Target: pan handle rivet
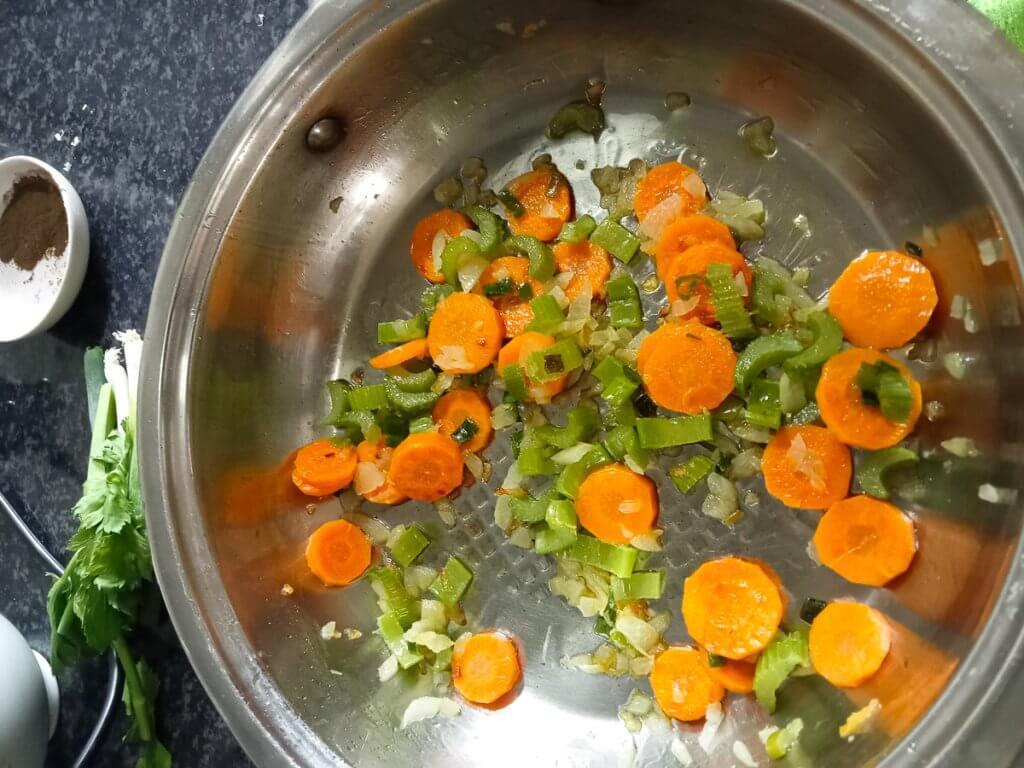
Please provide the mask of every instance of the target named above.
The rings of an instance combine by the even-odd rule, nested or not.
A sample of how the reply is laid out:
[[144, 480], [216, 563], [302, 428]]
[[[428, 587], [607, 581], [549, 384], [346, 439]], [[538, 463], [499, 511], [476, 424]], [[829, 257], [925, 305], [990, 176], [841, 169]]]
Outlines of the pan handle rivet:
[[344, 136], [344, 128], [338, 119], [331, 117], [327, 117], [319, 120], [310, 127], [306, 137], [306, 147], [313, 152], [325, 152], [335, 148]]

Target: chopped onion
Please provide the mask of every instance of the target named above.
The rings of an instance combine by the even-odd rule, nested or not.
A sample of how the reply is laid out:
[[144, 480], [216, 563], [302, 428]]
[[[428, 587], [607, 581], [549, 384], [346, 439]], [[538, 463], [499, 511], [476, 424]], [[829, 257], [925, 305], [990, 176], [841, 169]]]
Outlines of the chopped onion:
[[559, 305], [560, 308], [564, 310], [570, 303], [568, 298], [564, 291], [559, 286], [555, 285], [551, 289], [547, 294], [554, 298]]
[[686, 176], [682, 181], [681, 185], [688, 194], [699, 202], [703, 202], [706, 198], [706, 193], [707, 189], [705, 184], [701, 178], [697, 173], [693, 173]]
[[420, 600], [420, 618], [412, 625], [415, 626], [417, 622], [423, 622], [423, 629], [433, 629], [437, 631], [444, 631], [447, 623], [447, 618], [444, 604], [437, 600], [428, 599]]
[[745, 277], [742, 271], [738, 271], [733, 275], [733, 280], [736, 285], [741, 296], [745, 297], [749, 296], [749, 292]]
[[432, 262], [435, 271], [440, 272], [442, 265], [442, 253], [449, 239], [447, 232], [443, 228], [438, 230], [433, 239], [431, 248]]
[[651, 672], [653, 668], [653, 658], [648, 656], [639, 656], [629, 661], [629, 675], [636, 678], [647, 677]]
[[663, 546], [661, 542], [661, 537], [664, 532], [660, 529], [654, 529], [646, 533], [633, 537], [630, 541], [630, 546], [642, 551], [651, 552], [657, 552], [662, 550]]
[[524, 526], [513, 531], [509, 537], [509, 543], [523, 549], [532, 550], [534, 545], [534, 535], [530, 528]]
[[455, 514], [455, 509], [454, 505], [450, 499], [444, 498], [435, 503], [435, 507], [441, 520], [449, 527], [453, 527], [456, 521]]
[[438, 653], [452, 647], [454, 644], [450, 637], [446, 635], [431, 631], [425, 631], [414, 633], [410, 630], [405, 633], [404, 638], [407, 641], [427, 648], [433, 652]]
[[346, 514], [346, 518], [362, 530], [373, 544], [380, 545], [384, 543], [388, 540], [391, 530], [387, 525], [376, 519], [356, 512]]
[[738, 511], [738, 493], [734, 484], [730, 480], [713, 471], [707, 478], [709, 491], [702, 505], [702, 513], [707, 516], [724, 521]]
[[745, 744], [739, 740], [735, 740], [732, 747], [732, 751], [737, 760], [748, 768], [757, 768], [757, 764], [754, 760], [749, 750]]
[[671, 743], [670, 749], [671, 753], [681, 765], [687, 768], [693, 765], [693, 759], [685, 743], [675, 736]]
[[642, 653], [648, 653], [653, 646], [660, 641], [661, 637], [647, 622], [625, 611], [620, 611], [616, 618], [615, 629], [621, 633], [633, 647]]
[[671, 304], [671, 313], [674, 317], [681, 318], [686, 316], [696, 309], [700, 302], [700, 297], [695, 295], [687, 299], [676, 299]]
[[354, 487], [357, 494], [362, 495], [381, 487], [386, 482], [386, 477], [383, 471], [373, 462], [359, 462], [356, 467], [354, 478]]
[[638, 232], [643, 236], [652, 240], [657, 240], [661, 235], [665, 227], [676, 219], [682, 214], [683, 206], [682, 197], [676, 192], [661, 201], [647, 212], [646, 216], [639, 226]]
[[958, 380], [964, 379], [967, 373], [968, 365], [968, 360], [962, 353], [954, 351], [947, 353], [943, 356], [943, 364], [949, 374], [954, 378]]
[[497, 430], [503, 429], [514, 425], [517, 421], [517, 416], [515, 408], [512, 404], [507, 403], [503, 403], [496, 406], [492, 411], [491, 417], [492, 427]]
[[963, 294], [955, 294], [951, 301], [949, 314], [951, 318], [958, 320], [962, 320], [970, 306], [969, 300]]
[[806, 478], [815, 490], [822, 491], [826, 488], [824, 477], [824, 463], [819, 455], [810, 451], [801, 435], [797, 434], [791, 442], [787, 452], [787, 456], [791, 465], [796, 472]]
[[590, 443], [581, 442], [573, 446], [562, 450], [551, 456], [551, 461], [558, 465], [565, 466], [574, 464], [580, 460], [590, 452], [594, 446]]
[[459, 284], [463, 291], [467, 292], [471, 291], [476, 284], [484, 270], [487, 268], [488, 262], [482, 258], [473, 258], [468, 260], [458, 269], [457, 273]]
[[941, 446], [950, 453], [962, 458], [977, 457], [980, 453], [973, 439], [965, 437], [954, 437], [941, 442]]
[[710, 749], [721, 724], [724, 718], [724, 714], [721, 705], [717, 703], [712, 703], [707, 706], [705, 714], [705, 724], [698, 738], [698, 742], [702, 750], [707, 753], [710, 753]]
[[506, 475], [500, 486], [502, 490], [514, 491], [522, 488], [525, 479], [519, 470], [517, 462], [512, 462]]
[[496, 497], [494, 516], [494, 521], [498, 528], [507, 533], [511, 527], [513, 521], [513, 517], [511, 509], [511, 502], [512, 496], [508, 494], [501, 494]]
[[468, 357], [464, 347], [460, 345], [445, 345], [440, 348], [440, 354], [433, 360], [437, 366], [448, 369], [463, 370], [472, 368], [472, 364]]
[[987, 483], [980, 486], [978, 490], [978, 498], [989, 503], [998, 504], [1010, 505], [1015, 502], [1017, 495], [1017, 489], [1001, 488]]
[[459, 236], [465, 237], [473, 242], [479, 246], [482, 241], [482, 235], [478, 231], [471, 229], [465, 229], [461, 231]]
[[429, 588], [437, 576], [437, 571], [430, 567], [418, 565], [413, 565], [404, 569], [403, 578], [406, 589], [413, 597], [417, 597]]
[[481, 480], [484, 470], [484, 465], [482, 460], [474, 453], [467, 451], [464, 455], [464, 464], [476, 480]]
[[378, 678], [380, 682], [385, 682], [396, 676], [399, 670], [398, 658], [394, 655], [390, 655], [378, 668]]
[[998, 239], [991, 238], [979, 242], [977, 246], [980, 262], [985, 266], [990, 266], [1000, 260], [1001, 254]]
[[445, 717], [452, 718], [460, 714], [461, 708], [457, 702], [449, 698], [427, 697], [420, 697], [410, 702], [403, 715], [400, 728], [404, 729], [417, 722], [431, 719], [440, 715]]
[[761, 472], [761, 459], [760, 450], [756, 448], [749, 448], [742, 451], [736, 456], [732, 460], [729, 467], [729, 477], [734, 480], [750, 478]]
[[931, 400], [925, 404], [924, 409], [927, 419], [933, 422], [941, 418], [945, 415], [945, 407], [940, 401]]
[[325, 640], [337, 639], [341, 637], [341, 633], [337, 631], [336, 622], [332, 620], [323, 625], [320, 630], [320, 637]]
[[436, 378], [434, 382], [431, 386], [431, 391], [438, 393], [442, 393], [450, 389], [456, 380], [456, 375], [448, 372], [441, 372]]

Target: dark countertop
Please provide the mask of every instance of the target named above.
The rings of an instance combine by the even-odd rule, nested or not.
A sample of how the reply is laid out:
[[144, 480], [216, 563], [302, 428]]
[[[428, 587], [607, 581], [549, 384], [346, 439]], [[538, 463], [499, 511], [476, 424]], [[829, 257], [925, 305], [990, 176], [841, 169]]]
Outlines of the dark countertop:
[[[62, 170], [79, 192], [89, 216], [92, 241], [90, 263], [81, 295], [66, 316], [47, 334], [0, 347], [0, 488], [51, 552], [60, 554], [74, 526], [68, 510], [79, 496], [90, 442], [80, 355], [87, 345], [110, 345], [113, 331], [144, 325], [151, 288], [172, 216], [198, 161], [230, 107], [267, 56], [307, 7], [302, 0], [0, 0], [0, 38], [6, 43], [0, 65], [0, 156], [31, 154]], [[157, 727], [180, 767], [250, 765], [204, 693], [165, 618], [160, 626], [136, 638], [136, 648], [156, 668], [163, 685], [158, 703]], [[45, 582], [40, 562], [14, 539], [13, 527], [0, 525], [0, 609], [19, 625], [37, 649], [46, 652]], [[49, 766], [67, 767], [102, 698], [103, 665], [99, 661], [84, 670], [85, 683], [68, 681], [60, 732], [51, 748]], [[134, 749], [121, 743], [126, 724], [120, 712], [105, 740], [97, 766], [134, 766]]]

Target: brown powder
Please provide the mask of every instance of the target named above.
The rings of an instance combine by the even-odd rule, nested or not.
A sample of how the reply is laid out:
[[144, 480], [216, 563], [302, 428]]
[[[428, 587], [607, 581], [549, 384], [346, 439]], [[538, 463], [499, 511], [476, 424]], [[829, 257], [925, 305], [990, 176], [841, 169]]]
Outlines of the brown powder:
[[67, 244], [68, 238], [67, 215], [59, 189], [51, 179], [39, 176], [25, 176], [16, 181], [11, 192], [8, 204], [0, 217], [0, 262], [13, 263], [22, 270], [32, 271], [42, 259], [62, 254]]

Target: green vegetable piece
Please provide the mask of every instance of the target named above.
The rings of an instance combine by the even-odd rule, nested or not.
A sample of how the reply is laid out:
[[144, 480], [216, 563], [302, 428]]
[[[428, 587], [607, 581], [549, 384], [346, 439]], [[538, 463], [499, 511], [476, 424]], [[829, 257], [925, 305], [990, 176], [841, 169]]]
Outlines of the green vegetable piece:
[[414, 434], [430, 431], [435, 427], [432, 417], [429, 415], [423, 415], [410, 420], [408, 430], [410, 434]]
[[630, 547], [606, 543], [588, 535], [578, 535], [576, 541], [566, 554], [569, 558], [592, 566], [610, 573], [622, 579], [629, 578], [632, 574], [637, 558], [638, 551]]
[[709, 667], [713, 668], [717, 668], [722, 667], [726, 665], [727, 661], [724, 657], [714, 654], [708, 653], [708, 663]]
[[606, 286], [608, 301], [608, 310], [611, 327], [617, 328], [638, 329], [643, 327], [644, 323], [643, 313], [639, 295], [636, 285], [628, 275], [623, 275], [609, 281]]
[[577, 462], [563, 468], [555, 483], [555, 491], [560, 494], [571, 499], [575, 499], [578, 493], [580, 485], [590, 471], [611, 461], [611, 457], [602, 446], [596, 446]]
[[478, 205], [463, 207], [462, 213], [472, 220], [479, 232], [481, 237], [479, 247], [482, 252], [487, 255], [493, 254], [500, 244], [504, 233], [504, 228], [501, 219], [492, 212]]
[[860, 390], [862, 403], [879, 407], [884, 417], [889, 421], [903, 423], [908, 420], [912, 406], [912, 395], [909, 384], [899, 370], [885, 361], [881, 361], [871, 364], [862, 364], [854, 381]]
[[592, 371], [592, 375], [602, 384], [601, 395], [611, 406], [618, 406], [628, 401], [640, 385], [640, 377], [632, 368], [616, 358], [609, 356], [596, 365]]
[[813, 334], [813, 339], [809, 346], [797, 354], [787, 358], [783, 363], [784, 369], [788, 372], [804, 370], [821, 366], [831, 357], [841, 350], [843, 336], [841, 327], [836, 319], [827, 312], [816, 311], [808, 314], [806, 324]]
[[561, 242], [566, 242], [577, 244], [587, 240], [595, 229], [597, 224], [594, 218], [587, 213], [574, 221], [565, 223], [557, 239]]
[[779, 328], [786, 326], [791, 320], [792, 309], [809, 309], [816, 304], [805, 290], [794, 281], [789, 271], [773, 260], [763, 257], [758, 260], [754, 271], [752, 295], [754, 308], [757, 315], [774, 327]]
[[330, 411], [326, 421], [327, 424], [336, 425], [337, 420], [344, 414], [351, 410], [348, 394], [352, 389], [352, 385], [346, 380], [341, 379], [327, 382], [327, 389], [330, 400]]
[[353, 410], [342, 414], [335, 419], [333, 423], [337, 428], [358, 432], [365, 440], [376, 441], [381, 435], [381, 429], [373, 412], [366, 410]]
[[528, 392], [525, 375], [522, 365], [517, 363], [513, 363], [502, 369], [501, 374], [505, 387], [507, 395], [513, 400], [519, 402], [526, 400]]
[[458, 271], [464, 266], [474, 261], [486, 262], [480, 247], [476, 242], [465, 236], [461, 235], [448, 241], [445, 245], [441, 255], [441, 271], [445, 278], [447, 284], [459, 290]]
[[543, 383], [555, 380], [582, 366], [583, 362], [583, 356], [577, 344], [571, 339], [563, 339], [554, 345], [532, 352], [527, 358], [525, 366], [526, 375], [532, 382]]
[[637, 418], [636, 427], [641, 447], [651, 449], [659, 449], [701, 442], [712, 441], [712, 418], [710, 413], [706, 411], [699, 415], [670, 418]]
[[803, 721], [799, 718], [792, 720], [783, 728], [772, 732], [766, 740], [766, 750], [769, 757], [774, 760], [779, 760], [785, 758], [789, 751], [799, 741], [799, 736], [803, 729]]
[[808, 630], [804, 628], [788, 633], [780, 632], [773, 640], [758, 659], [755, 670], [754, 693], [761, 706], [770, 714], [775, 711], [777, 690], [796, 669], [810, 669], [810, 661], [808, 645]]
[[618, 404], [611, 404], [605, 414], [605, 428], [613, 428], [619, 426], [635, 426], [637, 417], [636, 409], [632, 400], [627, 400]]
[[551, 460], [552, 449], [540, 439], [535, 430], [526, 429], [520, 442], [517, 466], [520, 472], [525, 476], [553, 475], [558, 471], [558, 467]]
[[518, 217], [523, 216], [526, 212], [525, 208], [516, 196], [507, 188], [499, 191], [496, 195], [498, 199], [508, 210], [512, 215]]
[[398, 388], [404, 392], [420, 393], [429, 391], [436, 380], [436, 375], [433, 369], [428, 368], [420, 372], [412, 373], [403, 370], [392, 377]]
[[373, 411], [387, 407], [389, 401], [385, 384], [374, 384], [352, 388], [348, 394], [349, 405], [352, 411], [362, 410]]
[[783, 372], [779, 380], [779, 396], [781, 408], [784, 414], [794, 414], [807, 405], [807, 388], [804, 374], [795, 372], [791, 373]]
[[676, 465], [669, 469], [668, 474], [677, 489], [683, 493], [687, 493], [694, 489], [700, 481], [706, 478], [715, 469], [715, 463], [708, 455], [699, 454], [691, 457], [682, 464]]
[[400, 619], [394, 612], [387, 612], [377, 618], [377, 632], [393, 655], [397, 657], [401, 668], [409, 669], [424, 659], [419, 653], [412, 651], [403, 637], [406, 627], [402, 626]]
[[429, 588], [446, 607], [453, 608], [458, 604], [473, 581], [473, 573], [462, 561], [454, 556], [449, 557], [444, 567]]
[[95, 416], [99, 399], [99, 392], [106, 380], [104, 370], [104, 352], [102, 348], [97, 346], [87, 347], [83, 357], [83, 365], [87, 396], [87, 409], [90, 425], [94, 423]]
[[714, 263], [707, 266], [706, 278], [711, 289], [711, 298], [716, 317], [724, 334], [731, 339], [745, 339], [755, 336], [756, 332], [749, 314], [745, 308], [743, 299], [733, 278], [732, 268], [729, 264]]
[[565, 320], [565, 316], [556, 299], [549, 294], [543, 294], [532, 299], [530, 303], [533, 318], [527, 326], [527, 330], [543, 333], [550, 333], [557, 329]]
[[709, 211], [711, 216], [728, 227], [735, 238], [739, 241], [754, 241], [762, 239], [765, 233], [764, 226], [766, 218], [764, 205], [759, 199], [749, 199], [723, 190], [709, 205]]
[[476, 435], [479, 430], [477, 423], [472, 418], [468, 417], [451, 433], [451, 438], [461, 445], [469, 441]]
[[545, 520], [548, 526], [553, 529], [562, 528], [568, 528], [573, 530], [577, 530], [578, 524], [577, 517], [573, 503], [569, 501], [561, 499], [554, 499], [548, 502], [545, 516]]
[[515, 288], [515, 284], [511, 277], [507, 277], [493, 283], [490, 283], [484, 286], [484, 295], [490, 298], [506, 295], [512, 293]]
[[811, 624], [814, 620], [827, 606], [828, 602], [810, 596], [803, 601], [799, 614], [801, 619], [808, 624]]
[[618, 602], [623, 602], [637, 600], [653, 600], [660, 599], [664, 590], [666, 575], [665, 570], [653, 570], [651, 571], [634, 571], [629, 577], [623, 578], [613, 575], [611, 583], [613, 597]]
[[447, 648], [436, 654], [433, 665], [434, 669], [441, 670], [441, 671], [450, 670], [452, 662], [454, 649], [452, 648]]
[[420, 303], [428, 319], [432, 317], [437, 306], [440, 301], [454, 292], [454, 288], [447, 284], [431, 285], [423, 291], [420, 298]]
[[555, 266], [553, 253], [549, 247], [536, 238], [528, 235], [514, 235], [505, 240], [505, 246], [509, 251], [525, 255], [529, 261], [529, 275], [542, 282], [550, 279], [553, 275]]
[[425, 337], [427, 332], [427, 318], [425, 313], [419, 313], [408, 319], [378, 323], [377, 336], [378, 344], [393, 344], [402, 343]]
[[782, 413], [780, 401], [780, 390], [778, 381], [759, 378], [753, 381], [750, 388], [748, 406], [746, 412], [747, 419], [750, 423], [772, 429], [778, 429], [781, 424]]
[[510, 501], [510, 509], [513, 516], [520, 521], [527, 523], [537, 523], [545, 520], [548, 506], [548, 501], [543, 499], [537, 500], [528, 498], [512, 497]]
[[402, 390], [394, 377], [388, 377], [383, 384], [388, 401], [393, 407], [406, 414], [417, 414], [432, 408], [440, 397], [440, 393], [431, 391], [421, 392], [407, 392]]
[[537, 553], [543, 555], [563, 551], [573, 546], [577, 542], [578, 534], [576, 528], [562, 527], [552, 527], [546, 524], [541, 524], [536, 531], [534, 549]]
[[893, 470], [915, 464], [919, 458], [915, 452], [900, 445], [876, 451], [868, 452], [862, 455], [856, 469], [856, 476], [858, 484], [863, 492], [877, 498], [886, 499], [890, 497], [890, 493], [885, 483], [885, 478], [888, 473]]
[[811, 402], [795, 413], [787, 417], [786, 421], [787, 425], [806, 425], [816, 423], [820, 421], [820, 411], [816, 402]]
[[368, 577], [371, 581], [383, 595], [383, 601], [387, 607], [387, 611], [393, 614], [403, 629], [408, 629], [419, 616], [419, 603], [410, 596], [406, 589], [400, 571], [394, 566], [378, 566], [368, 571]]
[[640, 246], [639, 238], [619, 223], [609, 218], [599, 223], [591, 235], [590, 240], [608, 251], [613, 257], [626, 264], [631, 262]]
[[650, 460], [650, 453], [641, 446], [638, 434], [634, 426], [620, 425], [608, 430], [603, 445], [610, 455], [618, 461], [628, 457], [634, 463], [641, 468], [646, 468]]
[[573, 132], [583, 132], [597, 138], [605, 126], [605, 117], [602, 109], [584, 100], [577, 100], [569, 103], [560, 108], [548, 123], [546, 131], [548, 137], [554, 139], [560, 139]]
[[544, 442], [559, 449], [567, 449], [581, 442], [588, 442], [596, 435], [600, 426], [600, 419], [597, 409], [591, 403], [583, 402], [578, 406], [570, 409], [567, 414], [567, 423], [564, 428], [553, 424], [547, 424], [536, 428], [536, 434]]
[[404, 567], [410, 566], [430, 544], [430, 540], [418, 525], [411, 525], [404, 530], [390, 549], [393, 558]]
[[772, 157], [778, 149], [773, 136], [774, 122], [770, 116], [763, 116], [743, 123], [738, 130], [740, 136], [754, 153], [766, 158]]
[[531, 300], [534, 296], [533, 287], [528, 283], [523, 283], [518, 288], [518, 297], [523, 300]]
[[786, 359], [803, 351], [803, 347], [793, 333], [786, 331], [780, 331], [753, 339], [740, 355], [735, 368], [734, 379], [737, 390], [744, 395], [751, 383], [758, 375], [768, 368], [779, 365]]

